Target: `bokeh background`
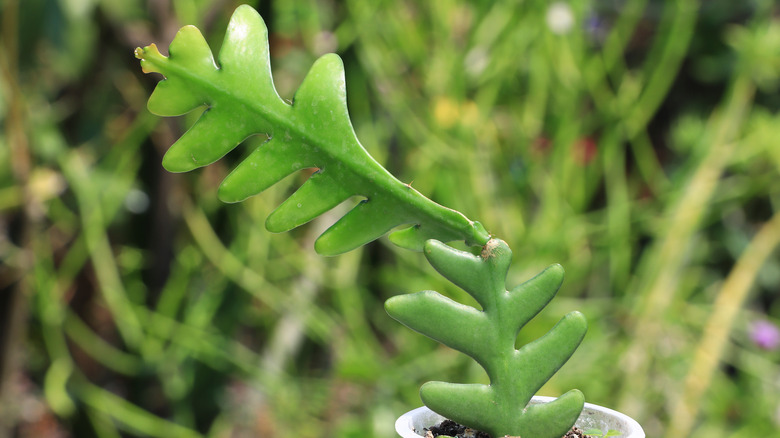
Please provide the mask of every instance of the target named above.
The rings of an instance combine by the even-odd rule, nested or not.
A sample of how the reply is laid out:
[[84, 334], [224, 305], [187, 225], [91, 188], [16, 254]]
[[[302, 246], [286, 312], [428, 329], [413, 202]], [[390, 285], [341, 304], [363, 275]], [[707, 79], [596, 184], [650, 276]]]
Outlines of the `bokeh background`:
[[[642, 422], [649, 437], [775, 437], [780, 426], [780, 259], [777, 248], [780, 241], [780, 5], [766, 0], [406, 1], [250, 0], [268, 22], [274, 78], [281, 96], [291, 98], [315, 58], [336, 51], [345, 61], [350, 111], [357, 134], [370, 153], [399, 177], [436, 201], [462, 211], [508, 242], [516, 253], [508, 284], [520, 283], [551, 263], [562, 263], [568, 275], [558, 296], [519, 336], [519, 344], [537, 338], [566, 313], [579, 308], [590, 320], [590, 330], [578, 353], [540, 392], [556, 396], [575, 386], [592, 402], [621, 410]], [[288, 234], [265, 232], [264, 218], [307, 177], [297, 174], [241, 205], [218, 202], [215, 188], [240, 156], [263, 141], [255, 138], [215, 165], [178, 176], [162, 170], [161, 156], [198, 114], [168, 120], [151, 115], [144, 106], [160, 75], [143, 75], [132, 49], [155, 42], [164, 52], [180, 25], [196, 24], [217, 52], [236, 0], [1, 0], [0, 19], [0, 437], [392, 437], [395, 417], [421, 404], [417, 392], [424, 381], [485, 382], [485, 374], [472, 360], [400, 326], [383, 312], [385, 298], [431, 288], [468, 304], [474, 301], [430, 269], [421, 255], [397, 249], [385, 239], [333, 259], [314, 254], [312, 240], [340, 214], [333, 212]]]

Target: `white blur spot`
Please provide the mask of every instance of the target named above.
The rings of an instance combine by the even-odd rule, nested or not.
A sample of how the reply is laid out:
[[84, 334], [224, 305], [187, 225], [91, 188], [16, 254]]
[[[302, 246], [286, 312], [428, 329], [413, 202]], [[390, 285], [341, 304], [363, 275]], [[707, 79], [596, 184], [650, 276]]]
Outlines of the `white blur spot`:
[[130, 212], [134, 214], [139, 214], [144, 213], [148, 209], [150, 202], [148, 195], [144, 192], [138, 189], [131, 189], [126, 196], [124, 202], [125, 208]]
[[249, 33], [249, 29], [246, 23], [236, 21], [236, 23], [231, 26], [230, 32], [234, 38], [234, 39], [239, 41], [245, 39]]
[[562, 2], [555, 2], [550, 5], [547, 11], [546, 18], [547, 25], [553, 33], [560, 35], [567, 33], [570, 31], [574, 23], [574, 14], [569, 4]]
[[90, 0], [64, 0], [59, 2], [61, 7], [64, 11], [67, 18], [74, 19], [87, 18], [95, 6], [94, 1]]
[[464, 66], [468, 74], [474, 77], [477, 77], [488, 67], [490, 60], [489, 54], [484, 47], [475, 47], [468, 52], [464, 60]]

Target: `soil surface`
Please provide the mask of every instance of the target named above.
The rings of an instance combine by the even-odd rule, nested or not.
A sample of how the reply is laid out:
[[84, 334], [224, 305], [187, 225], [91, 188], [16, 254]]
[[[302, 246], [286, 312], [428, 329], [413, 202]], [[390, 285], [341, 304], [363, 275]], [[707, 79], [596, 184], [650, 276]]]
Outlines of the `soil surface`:
[[[468, 428], [451, 420], [446, 420], [441, 423], [426, 430], [425, 438], [435, 438], [441, 436], [460, 438], [492, 438], [487, 433]], [[587, 438], [590, 436], [584, 434], [581, 430], [574, 426], [563, 438]], [[521, 438], [519, 437], [510, 437], [506, 436], [505, 438]]]

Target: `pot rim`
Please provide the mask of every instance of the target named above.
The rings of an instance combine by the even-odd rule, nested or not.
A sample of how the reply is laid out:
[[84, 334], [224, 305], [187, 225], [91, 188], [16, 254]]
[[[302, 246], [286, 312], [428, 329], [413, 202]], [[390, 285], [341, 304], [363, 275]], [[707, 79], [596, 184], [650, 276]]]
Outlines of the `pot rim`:
[[[645, 434], [640, 424], [635, 420], [629, 416], [618, 411], [598, 405], [589, 403], [585, 403], [580, 419], [587, 415], [601, 414], [599, 415], [612, 418], [622, 423], [626, 430], [625, 434], [620, 436], [623, 438], [645, 438]], [[413, 420], [421, 415], [425, 415], [433, 421], [441, 421], [446, 418], [436, 413], [425, 406], [423, 406], [405, 413], [399, 417], [395, 423], [396, 432], [403, 438], [420, 438], [421, 436], [414, 431]], [[546, 403], [555, 400], [557, 397], [541, 396], [534, 396], [531, 401], [533, 403]]]

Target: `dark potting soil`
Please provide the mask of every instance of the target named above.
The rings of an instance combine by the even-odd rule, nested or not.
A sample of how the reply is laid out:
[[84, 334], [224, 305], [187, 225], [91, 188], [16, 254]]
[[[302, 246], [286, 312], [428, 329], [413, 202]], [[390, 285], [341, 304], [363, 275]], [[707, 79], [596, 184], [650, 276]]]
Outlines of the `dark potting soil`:
[[[426, 430], [425, 438], [433, 438], [441, 436], [445, 436], [459, 438], [491, 438], [490, 435], [484, 432], [468, 428], [451, 420], [444, 420], [443, 422]], [[584, 434], [581, 430], [574, 426], [563, 438], [587, 438], [590, 436]]]

